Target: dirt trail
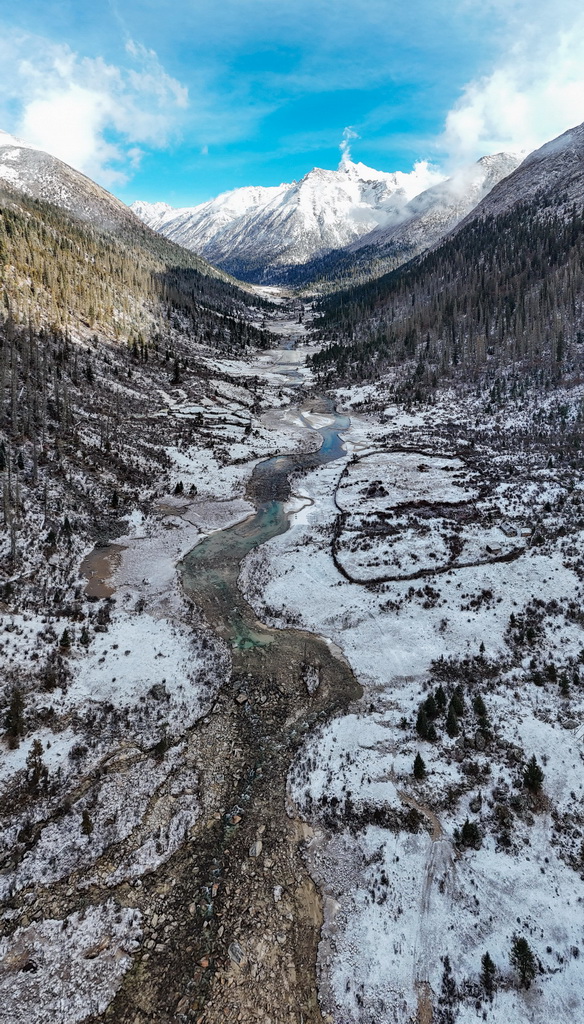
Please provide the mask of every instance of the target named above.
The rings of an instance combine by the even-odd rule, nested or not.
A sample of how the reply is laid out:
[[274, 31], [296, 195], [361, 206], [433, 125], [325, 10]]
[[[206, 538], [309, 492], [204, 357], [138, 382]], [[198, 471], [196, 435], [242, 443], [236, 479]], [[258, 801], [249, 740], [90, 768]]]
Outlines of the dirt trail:
[[418, 995], [417, 1024], [432, 1024], [433, 1018], [433, 1010], [432, 991], [428, 982], [418, 982], [416, 986]]
[[414, 975], [414, 986], [418, 996], [418, 1024], [431, 1024], [433, 1017], [433, 992], [428, 979], [430, 967], [435, 961], [436, 956], [435, 937], [428, 925], [433, 891], [437, 885], [442, 891], [451, 877], [454, 857], [451, 841], [444, 835], [441, 824], [434, 812], [403, 794], [399, 794], [411, 806], [415, 806], [432, 824], [432, 843], [429, 849], [420, 897], [420, 906], [416, 944]]

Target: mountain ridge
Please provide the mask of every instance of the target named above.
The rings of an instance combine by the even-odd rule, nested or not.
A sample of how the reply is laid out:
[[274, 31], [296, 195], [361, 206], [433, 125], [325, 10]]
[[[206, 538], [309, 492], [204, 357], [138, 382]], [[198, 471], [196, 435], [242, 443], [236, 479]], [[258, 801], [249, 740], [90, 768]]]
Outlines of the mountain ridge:
[[336, 373], [358, 378], [378, 374], [383, 366], [407, 364], [417, 359], [417, 383], [461, 371], [463, 365], [472, 373], [482, 372], [489, 363], [499, 367], [519, 362], [529, 369], [541, 364], [557, 375], [568, 365], [579, 366], [582, 339], [582, 268], [584, 176], [584, 125], [580, 125], [537, 150], [487, 194], [473, 211], [432, 247], [397, 269], [376, 280], [337, 292], [320, 304], [325, 338], [346, 337], [345, 345], [335, 341], [314, 356], [313, 366], [323, 370], [334, 365]]
[[[176, 209], [163, 202], [151, 204], [138, 200], [129, 207], [156, 231], [201, 254], [212, 263], [244, 279], [260, 283], [298, 283], [357, 267], [359, 271], [370, 263], [367, 272], [373, 273], [373, 265], [381, 258], [385, 270], [415, 254], [446, 232], [476, 204], [500, 177], [516, 167], [520, 157], [510, 154], [496, 154], [448, 178], [422, 162], [411, 173], [379, 171], [343, 157], [336, 171], [315, 167], [298, 181], [272, 186], [247, 186], [226, 192], [197, 206]], [[410, 239], [402, 224], [415, 226], [415, 237]], [[431, 224], [431, 210], [439, 211]]]
[[276, 186], [247, 186], [224, 193], [205, 203], [179, 210], [137, 201], [129, 207], [152, 227], [188, 247], [200, 252], [213, 263], [238, 276], [257, 282], [274, 280], [290, 265], [302, 264], [317, 256], [345, 246], [382, 224], [397, 221], [409, 200], [442, 175], [425, 164], [418, 164], [411, 174], [378, 171], [344, 157], [337, 170], [314, 168], [297, 181]]

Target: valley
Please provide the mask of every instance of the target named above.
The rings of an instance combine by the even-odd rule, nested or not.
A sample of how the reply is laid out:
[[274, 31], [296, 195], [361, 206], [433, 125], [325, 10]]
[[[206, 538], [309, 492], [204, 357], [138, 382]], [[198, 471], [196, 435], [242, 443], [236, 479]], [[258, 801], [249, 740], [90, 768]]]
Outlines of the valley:
[[[584, 713], [584, 388], [581, 356], [581, 127], [532, 156], [494, 187], [460, 227], [396, 271], [324, 296], [269, 284], [245, 285], [143, 226], [112, 196], [55, 159], [5, 141], [0, 235], [5, 309], [1, 332], [3, 524], [1, 535], [2, 686], [0, 994], [15, 1024], [226, 1022], [293, 1024], [572, 1024], [583, 1015]], [[66, 203], [55, 202], [64, 174]], [[39, 167], [48, 185], [36, 195]]]

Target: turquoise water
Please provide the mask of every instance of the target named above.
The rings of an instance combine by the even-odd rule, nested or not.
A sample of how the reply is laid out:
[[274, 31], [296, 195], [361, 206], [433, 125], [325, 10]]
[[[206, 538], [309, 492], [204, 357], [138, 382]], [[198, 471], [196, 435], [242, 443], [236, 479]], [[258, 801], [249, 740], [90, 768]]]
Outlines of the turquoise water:
[[278, 639], [274, 632], [258, 622], [252, 609], [242, 596], [237, 585], [241, 562], [251, 550], [268, 540], [287, 531], [290, 524], [289, 516], [283, 508], [290, 495], [289, 475], [300, 471], [306, 472], [344, 456], [344, 446], [339, 434], [351, 425], [348, 418], [335, 412], [330, 402], [320, 401], [311, 405], [311, 411], [334, 416], [333, 425], [317, 429], [323, 438], [319, 450], [308, 454], [278, 455], [259, 463], [255, 468], [248, 485], [247, 496], [256, 507], [256, 512], [243, 522], [213, 534], [194, 547], [185, 557], [180, 567], [185, 590], [205, 613], [211, 625], [235, 647], [243, 650], [271, 645]]

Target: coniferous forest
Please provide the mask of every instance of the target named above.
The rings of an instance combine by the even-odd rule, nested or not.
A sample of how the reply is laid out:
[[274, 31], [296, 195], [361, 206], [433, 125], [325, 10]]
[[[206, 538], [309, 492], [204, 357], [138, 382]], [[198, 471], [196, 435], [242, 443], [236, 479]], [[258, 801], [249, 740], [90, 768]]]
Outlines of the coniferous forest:
[[436, 249], [379, 279], [325, 298], [320, 305], [321, 319], [319, 325], [326, 346], [312, 357], [311, 365], [320, 373], [351, 381], [377, 378], [389, 368], [404, 364], [412, 366], [412, 378], [419, 388], [432, 386], [439, 378], [497, 372], [510, 367], [542, 368], [560, 378], [566, 373], [580, 372], [584, 339], [584, 211], [580, 204], [564, 210], [544, 194], [501, 215], [475, 218]]

